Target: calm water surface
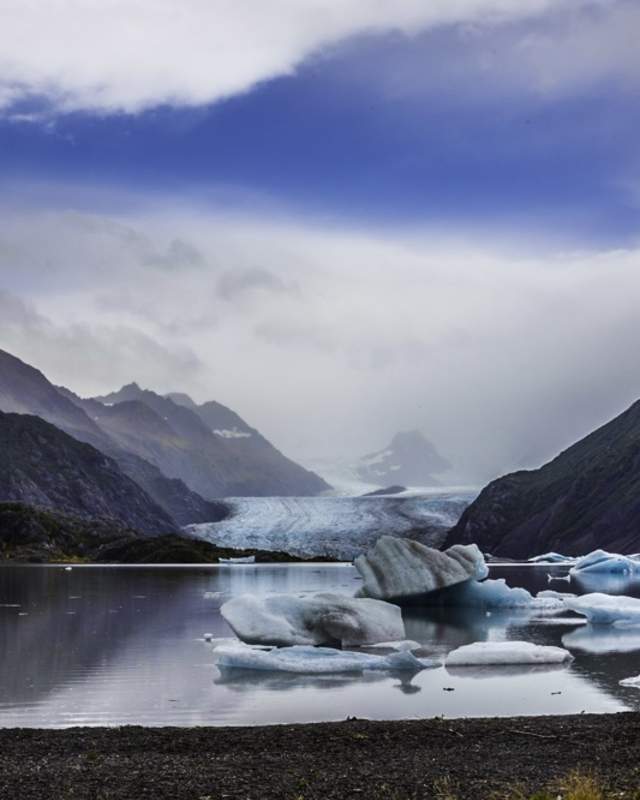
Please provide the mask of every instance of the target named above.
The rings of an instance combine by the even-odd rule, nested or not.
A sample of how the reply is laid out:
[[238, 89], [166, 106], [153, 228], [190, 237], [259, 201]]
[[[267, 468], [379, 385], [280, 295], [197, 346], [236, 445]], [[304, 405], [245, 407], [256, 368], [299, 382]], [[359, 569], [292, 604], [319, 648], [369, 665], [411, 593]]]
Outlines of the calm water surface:
[[[424, 643], [434, 655], [441, 655], [458, 646], [479, 640], [524, 639], [541, 644], [565, 645], [576, 657], [566, 668], [468, 668], [427, 670], [414, 676], [373, 673], [357, 676], [301, 676], [216, 669], [204, 632], [226, 637], [231, 633], [217, 609], [231, 595], [250, 593], [334, 591], [352, 595], [360, 583], [354, 569], [343, 565], [238, 565], [175, 567], [98, 567], [0, 566], [0, 726], [63, 727], [73, 725], [237, 725], [344, 719], [348, 716], [387, 719], [422, 717], [603, 712], [640, 708], [640, 691], [618, 686], [619, 679], [640, 673], [640, 630], [595, 629], [569, 617], [547, 618], [519, 613], [413, 609], [404, 612], [408, 637]], [[534, 592], [549, 587], [562, 591], [592, 591], [597, 587], [547, 581], [547, 573], [566, 575], [566, 567], [493, 566], [492, 577], [505, 577], [510, 585], [522, 585]], [[612, 579], [606, 591], [640, 596], [640, 586]]]

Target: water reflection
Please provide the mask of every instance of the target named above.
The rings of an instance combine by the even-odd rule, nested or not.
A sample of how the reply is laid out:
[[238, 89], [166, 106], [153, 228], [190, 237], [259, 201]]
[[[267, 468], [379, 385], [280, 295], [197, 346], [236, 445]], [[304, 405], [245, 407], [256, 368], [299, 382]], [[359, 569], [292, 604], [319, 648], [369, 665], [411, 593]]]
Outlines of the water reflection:
[[[523, 612], [488, 612], [471, 609], [413, 608], [403, 610], [408, 637], [422, 642], [426, 654], [442, 658], [453, 648], [481, 640], [526, 639], [540, 644], [563, 645], [572, 650], [577, 659], [567, 668], [438, 668], [412, 675], [373, 672], [346, 676], [308, 676], [216, 669], [210, 647], [201, 639], [205, 630], [220, 638], [231, 634], [218, 609], [227, 598], [243, 593], [336, 591], [351, 595], [359, 585], [353, 568], [333, 565], [241, 565], [224, 567], [180, 567], [74, 568], [71, 572], [49, 567], [0, 567], [0, 725], [61, 726], [76, 724], [242, 724], [339, 719], [349, 716], [381, 718], [606, 711], [640, 707], [640, 693], [618, 686], [619, 679], [638, 673], [636, 650], [640, 649], [640, 631], [592, 628], [565, 615], [555, 621]], [[494, 567], [493, 575], [536, 592], [547, 587], [547, 567]]]

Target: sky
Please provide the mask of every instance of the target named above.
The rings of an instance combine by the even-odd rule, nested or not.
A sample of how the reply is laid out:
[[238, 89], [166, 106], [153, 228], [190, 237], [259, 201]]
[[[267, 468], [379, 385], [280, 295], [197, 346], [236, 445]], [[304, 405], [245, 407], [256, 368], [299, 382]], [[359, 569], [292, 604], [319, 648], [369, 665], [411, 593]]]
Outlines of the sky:
[[455, 466], [448, 478], [480, 483], [511, 469], [538, 465], [640, 397], [640, 236], [640, 53], [638, 0], [176, 0], [0, 0], [0, 345], [83, 395], [103, 393], [132, 380], [158, 391], [187, 391], [200, 401], [213, 398], [234, 408], [288, 454], [310, 464], [317, 458], [350, 458], [381, 448], [397, 430], [420, 428]]

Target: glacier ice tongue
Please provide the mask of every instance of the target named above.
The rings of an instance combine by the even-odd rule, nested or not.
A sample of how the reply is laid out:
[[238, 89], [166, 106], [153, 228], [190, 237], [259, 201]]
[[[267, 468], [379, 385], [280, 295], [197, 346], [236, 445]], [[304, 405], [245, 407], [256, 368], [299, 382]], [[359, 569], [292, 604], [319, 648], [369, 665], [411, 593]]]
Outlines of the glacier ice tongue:
[[640, 625], [640, 599], [626, 596], [616, 596], [599, 593], [593, 593], [571, 598], [566, 598], [564, 602], [567, 607], [575, 612], [584, 616], [594, 625]]
[[483, 555], [476, 545], [455, 545], [442, 552], [411, 540], [382, 536], [367, 553], [356, 558], [354, 564], [364, 580], [361, 592], [364, 596], [382, 599], [409, 597], [428, 593], [472, 579], [481, 580], [489, 574]]
[[235, 646], [227, 645], [213, 651], [218, 667], [307, 674], [358, 673], [369, 670], [404, 671], [418, 672], [426, 668], [439, 666], [439, 663], [426, 659], [418, 659], [409, 651], [394, 652], [388, 655], [376, 655], [339, 650], [325, 647], [301, 646], [290, 646], [266, 651], [238, 642]]
[[601, 573], [629, 575], [640, 571], [640, 560], [628, 556], [611, 553], [600, 549], [594, 551], [579, 559], [569, 571], [571, 576], [577, 576], [587, 573]]
[[221, 607], [221, 614], [239, 638], [246, 643], [286, 646], [297, 645], [315, 645], [339, 643], [343, 646], [354, 646], [406, 639], [404, 625], [399, 607], [383, 601], [369, 598], [355, 598], [329, 593], [302, 596], [282, 594], [263, 597], [244, 595], [230, 600]]
[[571, 660], [572, 656], [568, 651], [558, 647], [538, 645], [530, 642], [518, 641], [491, 642], [477, 642], [457, 648], [449, 653], [445, 661], [445, 666], [466, 666], [561, 663]]

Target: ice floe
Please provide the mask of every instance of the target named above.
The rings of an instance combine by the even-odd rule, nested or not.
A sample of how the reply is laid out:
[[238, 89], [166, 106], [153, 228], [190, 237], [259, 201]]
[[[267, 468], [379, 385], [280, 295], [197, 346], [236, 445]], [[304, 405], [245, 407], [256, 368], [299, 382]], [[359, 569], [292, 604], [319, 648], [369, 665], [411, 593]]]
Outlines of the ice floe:
[[562, 645], [571, 650], [576, 650], [595, 655], [611, 653], [627, 653], [640, 651], [640, 629], [633, 627], [629, 628], [586, 624], [584, 626], [564, 635], [562, 639]]
[[563, 663], [572, 659], [571, 654], [565, 649], [553, 646], [545, 646], [523, 641], [491, 641], [487, 642], [477, 642], [457, 648], [449, 653], [445, 661], [445, 666], [466, 666]]
[[474, 545], [456, 545], [443, 552], [411, 540], [382, 536], [367, 553], [355, 559], [354, 565], [363, 578], [362, 595], [380, 599], [409, 597], [425, 594], [473, 579], [479, 580], [488, 576], [488, 569], [481, 551]]
[[640, 688], [640, 675], [631, 677], [620, 680], [619, 683], [622, 686], [637, 688]]
[[221, 607], [220, 612], [232, 629], [241, 640], [248, 643], [288, 646], [293, 645], [315, 645], [340, 643], [343, 647], [406, 639], [404, 625], [399, 607], [383, 601], [369, 598], [355, 598], [329, 593], [320, 593], [303, 597], [296, 595], [278, 594], [265, 597], [246, 595], [231, 599]]
[[640, 561], [629, 556], [611, 553], [598, 549], [579, 559], [570, 570], [570, 576], [577, 576], [587, 573], [598, 573], [619, 574], [628, 575], [640, 572]]
[[505, 579], [488, 579], [483, 581], [469, 580], [440, 592], [436, 592], [424, 600], [428, 603], [443, 606], [468, 607], [483, 609], [529, 609], [533, 611], [547, 611], [556, 612], [564, 609], [564, 602], [562, 598], [541, 593], [534, 597], [525, 588], [508, 586]]
[[359, 673], [370, 670], [379, 671], [410, 671], [415, 672], [432, 667], [439, 666], [439, 662], [428, 659], [418, 659], [408, 650], [397, 651], [387, 655], [377, 655], [347, 651], [324, 647], [302, 646], [294, 646], [264, 650], [238, 642], [234, 645], [222, 645], [214, 650], [214, 658], [219, 668], [270, 671], [305, 674]]
[[529, 563], [562, 563], [571, 562], [575, 560], [574, 558], [554, 552], [553, 551], [527, 559]]
[[615, 625], [619, 626], [640, 625], [640, 599], [624, 596], [616, 596], [600, 593], [591, 593], [577, 597], [564, 599], [566, 606], [573, 611], [584, 616], [594, 625]]

